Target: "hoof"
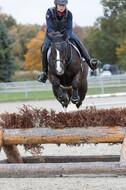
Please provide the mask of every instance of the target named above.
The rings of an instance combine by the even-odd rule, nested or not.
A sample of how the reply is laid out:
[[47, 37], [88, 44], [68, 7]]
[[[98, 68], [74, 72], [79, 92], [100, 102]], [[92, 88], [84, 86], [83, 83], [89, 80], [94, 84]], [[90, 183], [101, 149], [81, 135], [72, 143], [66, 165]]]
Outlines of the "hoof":
[[60, 103], [62, 104], [62, 106], [67, 108], [68, 106], [68, 101], [67, 103], [65, 102]]
[[81, 101], [77, 104], [76, 105], [77, 109], [79, 109], [82, 104], [82, 101]]

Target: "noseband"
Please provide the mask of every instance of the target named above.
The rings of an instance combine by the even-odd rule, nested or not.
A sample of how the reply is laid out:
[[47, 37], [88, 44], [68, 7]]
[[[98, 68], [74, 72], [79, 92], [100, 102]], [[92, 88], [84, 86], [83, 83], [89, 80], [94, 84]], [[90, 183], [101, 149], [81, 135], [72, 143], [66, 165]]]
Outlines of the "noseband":
[[58, 62], [59, 61], [63, 63], [65, 66], [65, 64], [67, 61], [67, 52], [65, 50], [65, 58], [63, 59], [56, 59], [56, 61], [53, 57], [52, 53], [51, 51], [52, 60], [54, 64]]

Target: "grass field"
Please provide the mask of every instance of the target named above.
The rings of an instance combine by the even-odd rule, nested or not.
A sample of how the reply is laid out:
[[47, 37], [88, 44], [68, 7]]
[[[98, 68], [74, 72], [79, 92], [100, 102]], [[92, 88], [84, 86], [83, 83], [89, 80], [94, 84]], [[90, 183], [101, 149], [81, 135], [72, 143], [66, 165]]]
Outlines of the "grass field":
[[20, 81], [18, 82], [23, 81], [32, 81], [37, 80], [39, 74], [40, 76], [41, 72], [34, 70], [33, 72], [27, 71], [15, 71], [14, 75], [12, 76], [12, 80], [13, 82], [17, 82]]
[[28, 92], [28, 96], [27, 100], [25, 97], [25, 93], [21, 92], [22, 93], [12, 93], [4, 94], [0, 94], [0, 102], [16, 101], [31, 100], [40, 100], [49, 99], [53, 99], [54, 97], [53, 92], [51, 91], [42, 91], [38, 92]]
[[[10, 93], [4, 94], [0, 94], [0, 102], [16, 101], [32, 100], [38, 100], [51, 99], [55, 98], [52, 91], [37, 91], [35, 92], [29, 92], [27, 93], [27, 97], [26, 99], [25, 94], [24, 92]], [[114, 87], [116, 88], [112, 87], [114, 88], [104, 88], [104, 92], [105, 94], [110, 93], [118, 93], [125, 92], [125, 87], [123, 88], [119, 88], [121, 89]], [[92, 88], [88, 89], [87, 95], [90, 95], [101, 94], [101, 88]]]

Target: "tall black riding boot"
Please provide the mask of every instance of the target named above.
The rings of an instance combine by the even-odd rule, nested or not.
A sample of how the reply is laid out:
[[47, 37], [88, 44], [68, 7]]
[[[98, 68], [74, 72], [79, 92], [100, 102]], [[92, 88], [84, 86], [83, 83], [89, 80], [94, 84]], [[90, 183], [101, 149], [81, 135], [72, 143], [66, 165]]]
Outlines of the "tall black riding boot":
[[80, 52], [82, 57], [84, 58], [89, 66], [90, 68], [90, 61], [91, 59], [86, 49], [82, 43], [80, 41], [80, 43], [76, 41], [77, 46]]
[[47, 51], [43, 51], [45, 52], [42, 52], [42, 66], [43, 70], [41, 75], [39, 76], [38, 77], [38, 81], [41, 82], [45, 83], [47, 79], [48, 66], [47, 55]]
[[93, 70], [97, 69], [101, 63], [99, 60], [95, 59], [91, 59], [86, 49], [82, 43], [80, 41], [80, 43], [76, 41], [77, 46], [81, 54], [81, 55], [86, 61], [89, 67]]

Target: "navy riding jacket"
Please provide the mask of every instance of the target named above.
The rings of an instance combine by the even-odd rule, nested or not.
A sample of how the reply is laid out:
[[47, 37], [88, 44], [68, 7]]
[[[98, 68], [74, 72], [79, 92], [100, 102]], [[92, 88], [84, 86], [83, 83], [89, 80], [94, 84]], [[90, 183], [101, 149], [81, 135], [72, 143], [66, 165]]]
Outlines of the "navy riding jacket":
[[[52, 23], [53, 19], [52, 14], [49, 8], [46, 13], [46, 19], [47, 29], [47, 33], [54, 32], [55, 32], [53, 28], [53, 21]], [[67, 33], [68, 36], [71, 36], [72, 34], [72, 13], [68, 10], [67, 22], [65, 28], [64, 28]], [[61, 20], [63, 16], [59, 16], [57, 12], [57, 19], [60, 21]], [[66, 11], [65, 9], [64, 13]]]
[[[66, 11], [65, 9], [64, 13], [63, 12], [61, 16], [59, 16], [57, 10], [56, 13], [56, 20], [57, 18], [60, 22], [64, 17], [62, 16], [65, 16], [65, 13], [67, 13], [67, 16], [66, 23], [64, 27], [65, 30], [68, 36], [75, 41], [78, 45], [79, 46], [83, 46], [83, 45], [74, 33], [73, 34], [72, 27], [72, 13], [68, 10], [67, 10], [69, 12], [66, 12]], [[47, 33], [53, 32], [57, 32], [54, 29], [53, 23], [53, 19], [54, 19], [52, 14], [51, 9], [48, 9], [46, 13], [46, 19], [47, 29]], [[46, 51], [50, 43], [50, 42], [46, 34], [45, 35], [44, 41], [43, 52], [45, 52]]]

